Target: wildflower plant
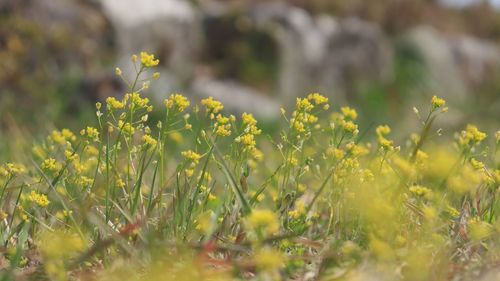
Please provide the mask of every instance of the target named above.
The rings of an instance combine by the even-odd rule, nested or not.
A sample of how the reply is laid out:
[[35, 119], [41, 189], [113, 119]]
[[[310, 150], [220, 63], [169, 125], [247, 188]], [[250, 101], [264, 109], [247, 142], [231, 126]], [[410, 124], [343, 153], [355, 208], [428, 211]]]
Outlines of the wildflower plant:
[[434, 120], [448, 111], [444, 100], [435, 96], [429, 102], [427, 114], [423, 119], [418, 109], [413, 109], [422, 125], [420, 132], [409, 135], [407, 145], [398, 145], [388, 124], [379, 124], [373, 129], [362, 128], [357, 122], [358, 112], [352, 107], [332, 107], [328, 98], [316, 92], [297, 99], [294, 110], [281, 109], [283, 128], [277, 136], [265, 134], [255, 116], [246, 112], [237, 116], [225, 111], [222, 103], [209, 96], [196, 105], [179, 92], [166, 96], [159, 110], [160, 121], [153, 122], [149, 117], [155, 108], [147, 96], [148, 87], [160, 74], [149, 75], [160, 62], [153, 55], [143, 52], [130, 58], [136, 69], [134, 80], [128, 81], [118, 67], [115, 72], [129, 88], [122, 97], [108, 97], [104, 104], [96, 103], [96, 124], [83, 125], [79, 134], [66, 129], [55, 130], [44, 140], [33, 146], [31, 163], [7, 163], [0, 166], [0, 241], [6, 250], [3, 255], [8, 264], [1, 273], [3, 280], [13, 279], [34, 266], [38, 275], [54, 280], [70, 280], [87, 275], [96, 280], [265, 280], [298, 279], [309, 275], [319, 280], [351, 279], [371, 275], [390, 280], [446, 280], [451, 276], [474, 278], [476, 272], [500, 261], [496, 253], [500, 250], [499, 191], [500, 176], [498, 151], [500, 135], [497, 131], [493, 141], [475, 125], [469, 125], [456, 135], [453, 144], [440, 145], [442, 130], [433, 128]]

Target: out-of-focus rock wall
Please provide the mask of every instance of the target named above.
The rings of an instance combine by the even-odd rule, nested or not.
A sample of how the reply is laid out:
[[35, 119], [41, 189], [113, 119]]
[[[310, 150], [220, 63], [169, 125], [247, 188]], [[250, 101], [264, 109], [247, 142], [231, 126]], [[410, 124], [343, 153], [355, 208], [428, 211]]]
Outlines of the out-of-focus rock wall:
[[[417, 26], [394, 38], [390, 38], [375, 24], [355, 18], [339, 19], [327, 14], [312, 14], [303, 9], [283, 2], [263, 1], [236, 7], [216, 1], [202, 1], [204, 5], [196, 6], [185, 1], [167, 0], [159, 4], [153, 0], [144, 1], [138, 6], [134, 0], [101, 0], [105, 11], [113, 24], [120, 42], [118, 46], [124, 62], [130, 53], [145, 49], [158, 53], [166, 59], [165, 70], [168, 74], [160, 84], [163, 89], [180, 89], [199, 97], [210, 95], [217, 96], [236, 110], [257, 109], [258, 113], [268, 116], [273, 115], [266, 111], [276, 112], [277, 101], [293, 104], [295, 97], [317, 90], [341, 103], [356, 98], [358, 82], [372, 81], [383, 84], [393, 80], [394, 42], [401, 41], [410, 46], [419, 56], [426, 72], [422, 87], [428, 91], [455, 100], [464, 101], [471, 90], [495, 76], [498, 69], [500, 53], [497, 47], [491, 43], [471, 37], [463, 36], [449, 37], [428, 26]], [[205, 63], [200, 55], [205, 47], [227, 30], [219, 25], [216, 29], [206, 29], [207, 18], [223, 19], [236, 15], [241, 19], [225, 24], [244, 25], [245, 29], [266, 34], [272, 39], [276, 49], [276, 82], [264, 93], [229, 75], [215, 75], [210, 69], [215, 66]], [[163, 53], [163, 45], [170, 46], [168, 54]], [[127, 10], [134, 10], [133, 17], [126, 14]], [[232, 60], [229, 56], [218, 60]]]
[[[354, 17], [337, 18], [329, 14], [308, 11], [287, 1], [239, 1], [201, 1], [195, 2], [179, 0], [38, 0], [8, 0], [0, 5], [0, 12], [13, 18], [17, 15], [26, 26], [31, 25], [39, 30], [44, 53], [34, 48], [38, 39], [28, 37], [23, 39], [19, 34], [30, 34], [24, 30], [9, 33], [6, 27], [18, 23], [14, 18], [0, 26], [0, 56], [6, 58], [0, 67], [0, 81], [10, 92], [31, 91], [10, 86], [27, 84], [11, 82], [23, 71], [11, 58], [11, 54], [25, 54], [22, 63], [28, 70], [39, 69], [32, 75], [46, 81], [41, 73], [56, 80], [69, 74], [71, 79], [83, 78], [82, 88], [69, 87], [73, 96], [89, 96], [92, 100], [123, 93], [123, 89], [115, 78], [103, 73], [111, 73], [115, 64], [129, 74], [133, 74], [133, 68], [129, 62], [130, 55], [144, 50], [157, 54], [162, 62], [159, 70], [163, 77], [152, 86], [156, 99], [161, 100], [172, 92], [181, 91], [196, 99], [211, 95], [222, 100], [229, 109], [236, 111], [252, 111], [259, 115], [272, 118], [278, 115], [278, 104], [293, 104], [296, 97], [317, 91], [329, 96], [337, 103], [359, 100], [359, 84], [373, 83], [391, 88], [398, 74], [393, 72], [398, 62], [397, 45], [403, 44], [416, 54], [423, 70], [423, 79], [416, 82], [419, 92], [440, 95], [452, 100], [465, 102], [473, 91], [497, 77], [500, 64], [500, 53], [497, 44], [465, 35], [447, 35], [430, 26], [418, 25], [394, 35], [388, 35], [379, 24]], [[50, 89], [50, 93], [61, 89]]]

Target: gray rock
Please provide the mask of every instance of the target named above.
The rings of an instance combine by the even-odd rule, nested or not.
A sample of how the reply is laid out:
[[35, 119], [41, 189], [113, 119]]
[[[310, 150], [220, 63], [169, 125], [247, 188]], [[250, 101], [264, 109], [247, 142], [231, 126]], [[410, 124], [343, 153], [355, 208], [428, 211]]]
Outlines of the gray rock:
[[425, 87], [427, 91], [442, 97], [448, 100], [459, 100], [463, 101], [466, 96], [467, 90], [467, 86], [462, 77], [456, 63], [455, 56], [453, 52], [449, 41], [443, 35], [433, 28], [428, 26], [421, 26], [415, 28], [407, 33], [403, 39], [406, 43], [417, 51], [425, 67], [426, 71]]
[[449, 37], [428, 26], [419, 26], [408, 32], [404, 37], [404, 41], [417, 51], [425, 67], [426, 76], [425, 85], [428, 92], [444, 97], [449, 100], [460, 104], [464, 104], [474, 90], [483, 85], [489, 81], [493, 81], [500, 73], [500, 51], [497, 46], [490, 42], [468, 36]]
[[343, 100], [350, 94], [353, 83], [358, 79], [367, 80], [382, 80], [390, 78], [392, 63], [392, 48], [388, 41], [378, 27], [370, 23], [352, 18], [339, 21], [328, 15], [313, 16], [302, 9], [275, 2], [256, 6], [251, 14], [258, 28], [266, 30], [274, 36], [280, 49], [281, 61], [279, 88], [280, 95], [284, 97], [291, 103], [297, 97], [312, 91], [319, 91], [326, 95], [333, 96], [338, 100]]
[[139, 1], [133, 0], [100, 0], [105, 13], [109, 18], [116, 32], [120, 56], [119, 65], [126, 70], [125, 73], [134, 73], [129, 63], [130, 55], [145, 50], [155, 54], [162, 58], [162, 66], [182, 84], [191, 78], [199, 45], [199, 34], [200, 26], [196, 10], [188, 1], [176, 0], [143, 0]]

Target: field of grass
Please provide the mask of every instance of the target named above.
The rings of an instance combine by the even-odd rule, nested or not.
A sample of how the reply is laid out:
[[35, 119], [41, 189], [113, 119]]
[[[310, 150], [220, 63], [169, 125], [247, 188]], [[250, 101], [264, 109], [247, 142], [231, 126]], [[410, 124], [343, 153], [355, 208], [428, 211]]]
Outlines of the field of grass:
[[[223, 104], [209, 97], [194, 105], [182, 94], [171, 94], [161, 108], [153, 108], [147, 96], [147, 88], [161, 74], [152, 72], [159, 61], [152, 55], [143, 52], [130, 60], [136, 67], [136, 80], [128, 82], [117, 67], [116, 72], [129, 89], [122, 99], [108, 98], [105, 104], [96, 103], [96, 121], [92, 124], [82, 124], [79, 132], [58, 128], [41, 141], [34, 141], [31, 151], [15, 151], [24, 162], [8, 162], [0, 166], [0, 280], [492, 280], [500, 275], [500, 155], [500, 130], [489, 136], [472, 123], [454, 134], [432, 126], [435, 120], [447, 112], [446, 101], [434, 95], [426, 108], [413, 108], [422, 127], [401, 143], [393, 142], [389, 125], [379, 124], [365, 128], [358, 127], [356, 109], [330, 106], [327, 98], [316, 92], [297, 99], [295, 111], [289, 112], [283, 109], [280, 130], [276, 137], [263, 133], [251, 112], [240, 116], [226, 115]], [[162, 119], [153, 123], [148, 116], [154, 113]]]

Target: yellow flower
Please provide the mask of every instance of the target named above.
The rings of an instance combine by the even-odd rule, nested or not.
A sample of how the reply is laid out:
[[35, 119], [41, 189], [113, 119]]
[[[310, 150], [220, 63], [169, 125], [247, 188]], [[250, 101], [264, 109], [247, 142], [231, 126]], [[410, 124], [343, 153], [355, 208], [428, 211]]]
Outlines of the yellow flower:
[[391, 131], [390, 127], [387, 125], [381, 125], [377, 127], [376, 130], [377, 135], [382, 136], [388, 135]]
[[75, 180], [75, 184], [82, 186], [88, 186], [92, 184], [93, 183], [93, 179], [90, 178], [85, 176], [80, 176]]
[[393, 148], [393, 141], [387, 139], [382, 136], [381, 135], [378, 139], [378, 142], [381, 147], [385, 150], [391, 151]]
[[164, 101], [166, 107], [170, 109], [174, 107], [176, 107], [177, 108], [179, 112], [183, 112], [190, 104], [190, 101], [184, 96], [180, 94], [174, 94]]
[[471, 164], [474, 169], [483, 169], [485, 166], [483, 162], [479, 161], [474, 158], [473, 157], [470, 161]]
[[256, 119], [254, 118], [252, 114], [249, 114], [245, 112], [242, 115], [242, 120], [244, 125], [251, 126], [256, 125], [257, 123]]
[[148, 146], [152, 148], [156, 147], [157, 143], [157, 140], [156, 140], [152, 137], [149, 135], [144, 135], [142, 138], [143, 143], [147, 146]]
[[250, 134], [245, 134], [243, 135], [238, 137], [234, 140], [238, 143], [240, 143], [247, 147], [251, 147], [249, 148], [255, 147], [256, 143], [255, 138], [254, 140], [254, 135]]
[[152, 54], [148, 54], [147, 52], [141, 52], [140, 54], [141, 60], [141, 64], [145, 67], [153, 67], [158, 65], [159, 64], [159, 60], [157, 59], [154, 58], [156, 57]]
[[416, 195], [420, 197], [423, 197], [429, 199], [432, 195], [432, 190], [426, 187], [418, 185], [414, 185], [409, 188], [409, 191]]
[[229, 123], [230, 119], [227, 117], [222, 116], [224, 115], [218, 114], [216, 118], [217, 123], [220, 125], [224, 125]]
[[332, 156], [336, 159], [340, 159], [344, 157], [345, 153], [343, 150], [337, 148], [331, 147], [327, 149], [326, 153], [328, 156]]
[[129, 123], [128, 122], [126, 123], [121, 120], [118, 121], [118, 126], [121, 130], [124, 133], [128, 135], [133, 135], [135, 132], [135, 128]]
[[291, 218], [296, 219], [297, 219], [306, 212], [306, 207], [304, 202], [302, 201], [297, 201], [293, 210], [289, 211], [288, 214]]
[[70, 210], [69, 211], [67, 210], [62, 210], [64, 211], [60, 211], [56, 213], [56, 217], [60, 220], [63, 220], [68, 217], [74, 212]]
[[461, 132], [458, 139], [459, 144], [463, 146], [472, 145], [478, 144], [486, 138], [487, 136], [486, 134], [478, 130], [478, 128], [474, 125], [470, 124], [466, 126], [466, 129]]
[[356, 110], [349, 107], [342, 107], [341, 110], [342, 114], [347, 118], [352, 120], [356, 120], [357, 118], [357, 114]]
[[289, 158], [288, 161], [292, 166], [297, 166], [299, 162], [297, 158], [292, 156], [292, 157]]
[[12, 176], [14, 176], [26, 173], [26, 168], [21, 164], [11, 163], [7, 163], [0, 167], [0, 176], [5, 176], [5, 177], [9, 175]]
[[385, 260], [383, 261], [391, 260], [395, 257], [395, 253], [391, 246], [387, 243], [375, 237], [371, 237], [370, 239], [369, 246], [370, 250], [375, 256], [377, 258], [380, 260]]
[[201, 155], [197, 153], [192, 151], [193, 150], [187, 150], [189, 151], [185, 151], [181, 152], [181, 155], [187, 159], [192, 161], [193, 163], [198, 164], [201, 157]]
[[65, 144], [69, 141], [72, 142], [76, 141], [76, 136], [71, 131], [67, 129], [64, 129], [60, 131], [56, 130], [52, 131], [51, 135], [50, 135], [49, 139], [51, 139], [56, 143], [60, 144], [61, 145], [67, 145]]
[[208, 234], [208, 232], [212, 229], [214, 222], [215, 215], [211, 209], [200, 214], [197, 218], [195, 222], [195, 228], [203, 234]]
[[2, 221], [9, 216], [8, 215], [8, 214], [2, 210], [0, 210], [0, 221]]
[[350, 142], [346, 144], [346, 150], [349, 151], [350, 154], [355, 157], [367, 155], [369, 152], [369, 150], [365, 147], [362, 145], [358, 145], [353, 142]]
[[54, 158], [50, 158], [46, 159], [42, 162], [41, 167], [43, 170], [50, 171], [54, 172], [55, 171], [59, 170], [59, 166], [57, 162]]
[[308, 112], [312, 110], [314, 107], [313, 103], [312, 105], [309, 100], [305, 98], [297, 98], [296, 101], [296, 106], [297, 110], [302, 111]]
[[254, 258], [255, 259], [255, 263], [258, 269], [265, 272], [279, 270], [285, 266], [285, 260], [283, 254], [279, 251], [267, 247], [257, 251]]
[[226, 124], [228, 125], [224, 125], [216, 126], [216, 134], [220, 136], [225, 137], [229, 136], [231, 133], [230, 127], [231, 128], [230, 124]]
[[468, 224], [470, 231], [469, 231], [471, 238], [475, 241], [479, 241], [488, 238], [489, 236], [493, 234], [493, 228], [489, 223], [482, 221], [478, 218], [474, 218], [470, 220], [469, 220]]
[[201, 103], [203, 105], [207, 108], [207, 112], [216, 114], [217, 113], [221, 111], [224, 107], [221, 102], [214, 100], [213, 97], [209, 97], [207, 98], [202, 100]]
[[124, 108], [124, 103], [117, 100], [116, 98], [112, 97], [108, 97], [106, 100], [107, 107], [109, 110], [113, 110], [120, 109]]
[[279, 232], [279, 224], [278, 219], [275, 213], [269, 210], [265, 209], [259, 209], [251, 211], [252, 212], [247, 219], [247, 222], [250, 228], [254, 230], [262, 229], [265, 233], [269, 234], [273, 234]]
[[328, 102], [328, 98], [318, 93], [312, 93], [308, 95], [307, 99], [310, 100], [315, 101], [313, 102], [317, 105], [323, 104]]
[[444, 99], [440, 98], [436, 97], [438, 96], [433, 96], [431, 100], [432, 106], [435, 108], [439, 108], [445, 105], [445, 103], [446, 103]]
[[357, 130], [358, 130], [358, 126], [356, 124], [351, 121], [346, 121], [348, 122], [343, 122], [342, 127], [344, 131], [349, 133], [356, 134]]
[[95, 146], [89, 145], [84, 148], [85, 155], [86, 153], [89, 156], [97, 156], [99, 155], [99, 151]]
[[97, 129], [93, 127], [87, 127], [87, 128], [80, 131], [80, 133], [82, 136], [86, 136], [91, 139], [97, 141], [99, 137], [99, 133]]
[[223, 115], [219, 114], [218, 114], [216, 118], [215, 129], [215, 133], [220, 136], [226, 137], [230, 135], [231, 133], [231, 124], [230, 122], [231, 118], [229, 117], [224, 117]]
[[264, 155], [263, 152], [256, 148], [252, 148], [254, 149], [251, 149], [251, 154], [254, 159], [258, 161], [262, 160]]
[[424, 152], [421, 150], [417, 150], [416, 157], [416, 162], [419, 163], [423, 163], [429, 158], [428, 154]]
[[390, 127], [387, 125], [381, 125], [376, 128], [376, 133], [378, 137], [378, 142], [380, 146], [381, 147], [385, 150], [388, 151], [393, 150], [393, 141], [388, 139], [384, 137], [389, 134], [391, 131]]
[[129, 93], [125, 94], [124, 101], [125, 102], [129, 100], [130, 100], [131, 104], [130, 105], [131, 107], [134, 106], [141, 108], [143, 108], [147, 107], [149, 103], [149, 99], [147, 98], [142, 98], [140, 94], [135, 92], [133, 93]]
[[188, 178], [192, 177], [194, 173], [194, 169], [186, 169], [185, 171], [186, 175]]
[[176, 143], [181, 143], [184, 139], [182, 135], [182, 134], [177, 131], [174, 131], [169, 134], [168, 135], [169, 138]]
[[46, 207], [48, 206], [50, 202], [47, 197], [46, 195], [37, 193], [38, 192], [32, 191], [31, 192], [26, 198], [27, 201], [34, 203], [41, 207]]
[[120, 188], [124, 188], [126, 186], [125, 183], [121, 178], [117, 177], [116, 180], [116, 186]]
[[258, 121], [254, 118], [252, 114], [244, 113], [243, 112], [242, 117], [243, 129], [244, 133], [236, 138], [235, 141], [244, 145], [246, 150], [247, 149], [255, 149], [256, 143], [255, 139], [255, 135], [259, 135], [262, 131], [256, 126], [257, 122]]

